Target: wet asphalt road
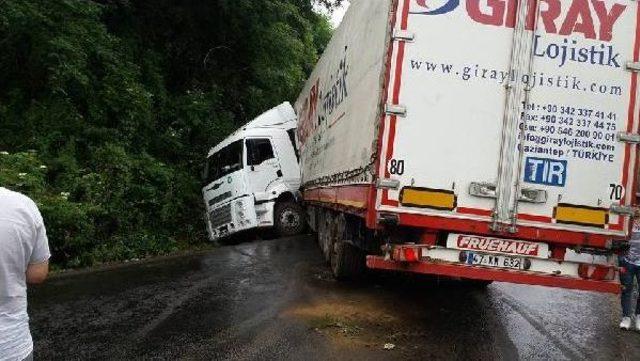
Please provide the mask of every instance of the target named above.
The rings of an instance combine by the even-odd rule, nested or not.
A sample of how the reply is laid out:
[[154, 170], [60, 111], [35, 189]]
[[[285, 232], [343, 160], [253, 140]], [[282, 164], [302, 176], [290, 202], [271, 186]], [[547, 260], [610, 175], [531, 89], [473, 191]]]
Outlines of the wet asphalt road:
[[[224, 247], [200, 254], [162, 259], [110, 269], [56, 276], [45, 285], [30, 290], [30, 313], [38, 360], [144, 359], [231, 360], [393, 360], [397, 359], [524, 360], [636, 360], [640, 359], [640, 334], [617, 330], [619, 307], [615, 296], [601, 294], [494, 283], [485, 290], [477, 290], [455, 283], [445, 283], [407, 277], [377, 276], [361, 285], [345, 285], [333, 281], [312, 238], [308, 236]], [[391, 351], [383, 349], [386, 342], [395, 345]]]

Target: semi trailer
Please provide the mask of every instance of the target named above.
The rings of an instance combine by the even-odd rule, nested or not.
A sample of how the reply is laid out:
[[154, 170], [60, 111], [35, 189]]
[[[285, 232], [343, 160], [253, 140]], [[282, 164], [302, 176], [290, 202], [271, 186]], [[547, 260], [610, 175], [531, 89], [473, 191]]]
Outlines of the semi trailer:
[[615, 293], [620, 291], [615, 253], [624, 247], [629, 236], [635, 204], [638, 155], [638, 72], [640, 68], [640, 6], [633, 0], [354, 0], [294, 105], [298, 117], [297, 140], [299, 144], [302, 191], [310, 226], [317, 232], [319, 244], [336, 278], [357, 278], [366, 268], [460, 278], [484, 282], [499, 281]]

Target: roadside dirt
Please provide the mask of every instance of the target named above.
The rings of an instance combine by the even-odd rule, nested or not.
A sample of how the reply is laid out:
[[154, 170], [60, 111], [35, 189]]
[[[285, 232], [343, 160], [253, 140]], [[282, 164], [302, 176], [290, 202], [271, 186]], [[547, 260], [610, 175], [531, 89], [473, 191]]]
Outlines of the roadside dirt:
[[[314, 273], [316, 281], [311, 287], [325, 290], [311, 300], [288, 309], [283, 313], [283, 317], [292, 317], [302, 321], [308, 326], [310, 331], [329, 340], [336, 348], [357, 349], [367, 349], [401, 359], [421, 359], [432, 356], [442, 358], [442, 348], [432, 355], [425, 346], [425, 338], [433, 336], [421, 326], [419, 321], [426, 316], [419, 305], [415, 308], [398, 307], [396, 297], [388, 297], [384, 289], [389, 285], [379, 285], [363, 284], [350, 287], [336, 283], [326, 269], [315, 269]], [[455, 357], [455, 351], [449, 355]]]

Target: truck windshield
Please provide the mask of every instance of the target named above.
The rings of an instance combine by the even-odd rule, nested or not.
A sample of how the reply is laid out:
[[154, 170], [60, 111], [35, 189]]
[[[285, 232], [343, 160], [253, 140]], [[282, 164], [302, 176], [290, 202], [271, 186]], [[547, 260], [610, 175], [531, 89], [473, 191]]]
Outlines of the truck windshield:
[[231, 144], [210, 156], [207, 160], [205, 171], [205, 177], [206, 185], [220, 178], [243, 168], [243, 144], [242, 139]]

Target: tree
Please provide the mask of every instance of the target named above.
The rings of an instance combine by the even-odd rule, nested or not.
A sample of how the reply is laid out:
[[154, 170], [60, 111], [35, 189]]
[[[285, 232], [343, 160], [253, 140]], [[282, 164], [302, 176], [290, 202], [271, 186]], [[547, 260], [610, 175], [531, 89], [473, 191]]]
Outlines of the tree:
[[[174, 249], [178, 244], [202, 241], [203, 229], [199, 174], [201, 163], [207, 150], [239, 126], [263, 111], [285, 100], [293, 100], [330, 38], [331, 29], [326, 18], [314, 12], [311, 0], [219, 0], [210, 2], [157, 0], [106, 0], [93, 2], [81, 0], [38, 1], [34, 0], [0, 1], [0, 149], [12, 153], [2, 163], [5, 172], [0, 174], [0, 184], [32, 195], [46, 208], [45, 221], [56, 225], [52, 237], [55, 263], [71, 266], [89, 264], [95, 260], [116, 259]], [[36, 192], [15, 176], [21, 167], [13, 154], [27, 154], [34, 149], [35, 163], [42, 163], [41, 185]], [[325, 6], [333, 6], [336, 1], [323, 1]]]

